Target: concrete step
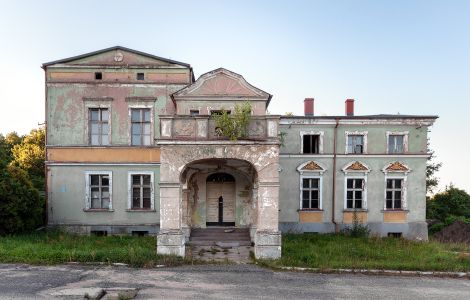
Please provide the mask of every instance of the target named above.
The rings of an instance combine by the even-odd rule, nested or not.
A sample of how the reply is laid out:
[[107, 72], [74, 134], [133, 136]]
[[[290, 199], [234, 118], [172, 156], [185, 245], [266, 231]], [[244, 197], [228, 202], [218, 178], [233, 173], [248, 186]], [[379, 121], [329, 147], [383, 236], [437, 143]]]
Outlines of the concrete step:
[[217, 246], [221, 244], [219, 243], [227, 243], [225, 242], [237, 243], [239, 247], [240, 246], [251, 246], [251, 241], [222, 241], [218, 240], [206, 241], [195, 240], [191, 240], [185, 244], [195, 246]]

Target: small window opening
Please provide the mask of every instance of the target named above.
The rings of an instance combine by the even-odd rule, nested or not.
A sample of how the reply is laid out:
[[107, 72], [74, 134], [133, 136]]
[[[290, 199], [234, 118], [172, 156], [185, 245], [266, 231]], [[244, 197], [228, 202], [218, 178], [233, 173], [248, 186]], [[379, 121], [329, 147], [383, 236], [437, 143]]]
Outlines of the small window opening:
[[[209, 113], [211, 113], [211, 115], [222, 115], [223, 111], [223, 110], [213, 110]], [[231, 113], [231, 111], [229, 110], [224, 110], [228, 115], [232, 114]]]
[[106, 236], [107, 236], [107, 231], [97, 231], [99, 230], [93, 231], [93, 229], [90, 233], [92, 234], [90, 235], [97, 236], [101, 236], [99, 237]]
[[132, 236], [137, 236], [141, 237], [146, 236], [150, 233], [147, 231], [132, 231]]
[[399, 238], [403, 237], [402, 236], [402, 232], [389, 232], [388, 235], [388, 237]]
[[199, 110], [190, 110], [190, 115], [193, 116], [198, 116], [199, 114]]
[[102, 72], [95, 72], [95, 80], [102, 80]]
[[303, 135], [303, 153], [306, 154], [318, 154], [319, 152], [319, 141], [320, 136], [318, 135]]
[[144, 80], [145, 78], [145, 77], [144, 73], [137, 73], [137, 80]]

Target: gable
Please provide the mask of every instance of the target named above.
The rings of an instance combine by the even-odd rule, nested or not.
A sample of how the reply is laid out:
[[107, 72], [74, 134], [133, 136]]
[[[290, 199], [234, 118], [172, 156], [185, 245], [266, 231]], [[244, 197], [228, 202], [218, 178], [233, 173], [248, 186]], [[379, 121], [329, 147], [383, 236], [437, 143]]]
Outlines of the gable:
[[343, 171], [347, 172], [348, 171], [352, 171], [367, 172], [371, 170], [363, 163], [358, 161], [354, 161], [354, 162], [347, 164], [343, 169]]
[[264, 99], [268, 101], [271, 97], [271, 95], [251, 85], [240, 75], [225, 69], [220, 68], [202, 75], [197, 79], [195, 83], [173, 94], [173, 98], [183, 98], [187, 97], [204, 98], [222, 98], [226, 97], [235, 98], [255, 98]]
[[396, 161], [394, 162], [392, 162], [385, 166], [383, 170], [381, 170], [385, 173], [392, 172], [402, 172], [407, 173], [411, 171], [409, 167], [403, 163]]
[[123, 66], [132, 65], [149, 65], [153, 66], [190, 67], [190, 65], [185, 63], [179, 62], [138, 51], [119, 46], [104, 49], [84, 54], [77, 56], [55, 61], [43, 64], [43, 68], [52, 65], [60, 64], [73, 65], [85, 65], [90, 66], [97, 65]]

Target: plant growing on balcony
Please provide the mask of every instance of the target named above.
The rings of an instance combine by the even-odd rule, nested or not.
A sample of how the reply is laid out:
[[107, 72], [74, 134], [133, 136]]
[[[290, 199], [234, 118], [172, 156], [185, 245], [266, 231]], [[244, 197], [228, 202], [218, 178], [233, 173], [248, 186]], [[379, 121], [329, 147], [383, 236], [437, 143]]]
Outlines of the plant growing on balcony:
[[223, 109], [221, 113], [211, 117], [214, 119], [216, 128], [216, 133], [220, 136], [226, 137], [233, 141], [235, 141], [239, 139], [248, 137], [248, 126], [251, 120], [251, 111], [252, 107], [250, 103], [247, 101], [242, 104], [237, 104], [234, 109], [234, 113], [230, 115], [227, 111]]

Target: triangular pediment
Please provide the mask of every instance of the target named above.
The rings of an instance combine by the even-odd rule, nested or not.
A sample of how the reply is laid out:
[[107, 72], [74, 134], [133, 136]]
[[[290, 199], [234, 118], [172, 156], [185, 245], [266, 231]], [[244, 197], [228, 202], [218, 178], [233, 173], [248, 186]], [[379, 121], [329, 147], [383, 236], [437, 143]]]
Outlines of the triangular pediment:
[[344, 172], [366, 172], [366, 173], [370, 171], [370, 168], [366, 165], [363, 163], [359, 161], [355, 161], [346, 165], [343, 169]]
[[175, 61], [150, 54], [127, 48], [119, 46], [117, 46], [80, 55], [43, 64], [43, 67], [54, 65], [85, 65], [89, 66], [102, 65], [112, 66], [116, 65], [118, 66], [122, 65], [129, 66], [127, 65], [142, 66], [144, 65], [149, 66], [161, 66], [184, 67], [190, 67], [190, 65], [185, 63]]
[[322, 173], [326, 171], [325, 167], [323, 167], [320, 163], [313, 161], [309, 161], [304, 163], [303, 163], [297, 167], [297, 169], [300, 173], [307, 172], [317, 172]]
[[386, 172], [409, 172], [410, 170], [410, 168], [406, 165], [403, 163], [396, 161], [397, 162], [392, 162], [387, 165], [384, 169], [383, 171]]
[[197, 79], [195, 83], [173, 94], [174, 99], [183, 98], [220, 98], [222, 99], [226, 97], [231, 98], [246, 98], [248, 99], [257, 98], [269, 100], [271, 95], [251, 85], [240, 75], [228, 70], [220, 68], [204, 74]]

